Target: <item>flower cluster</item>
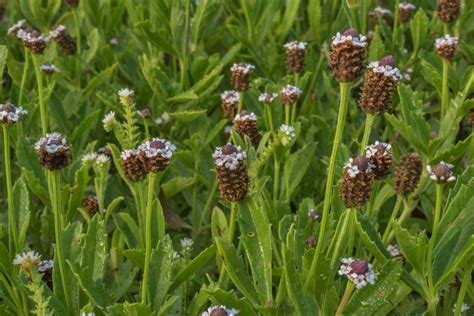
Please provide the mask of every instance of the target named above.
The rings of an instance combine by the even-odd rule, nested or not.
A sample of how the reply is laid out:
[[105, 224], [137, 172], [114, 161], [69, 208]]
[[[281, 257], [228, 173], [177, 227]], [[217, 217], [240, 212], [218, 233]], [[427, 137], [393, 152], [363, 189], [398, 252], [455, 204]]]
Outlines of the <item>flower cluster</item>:
[[402, 79], [402, 76], [398, 68], [394, 67], [392, 63], [391, 62], [387, 62], [383, 63], [382, 59], [381, 61], [376, 61], [369, 63], [368, 68], [372, 71], [378, 73], [380, 73], [387, 77], [389, 77], [393, 80], [397, 81]]
[[278, 95], [277, 93], [263, 93], [259, 95], [258, 100], [258, 101], [262, 102], [266, 104], [270, 104], [275, 100]]
[[374, 176], [373, 171], [374, 167], [365, 156], [359, 156], [354, 158], [350, 158], [348, 163], [344, 167], [342, 182], [339, 188], [339, 195], [347, 208], [356, 207], [361, 207], [369, 200]]
[[40, 160], [40, 164], [45, 168], [51, 171], [60, 170], [67, 166], [69, 162], [70, 148], [66, 141], [65, 137], [58, 133], [50, 133], [45, 136], [40, 138], [35, 145], [35, 149], [39, 155]]
[[413, 192], [416, 188], [420, 179], [422, 171], [422, 163], [421, 159], [418, 155], [414, 153], [410, 153], [401, 157], [398, 167], [397, 167], [393, 181], [394, 185], [394, 190], [400, 195], [404, 196], [408, 194]]
[[279, 138], [281, 143], [285, 146], [291, 143], [296, 136], [295, 128], [291, 126], [283, 124], [282, 124], [279, 129]]
[[206, 312], [205, 310], [201, 315], [202, 316], [233, 316], [237, 315], [239, 311], [235, 309], [232, 308], [230, 309], [225, 306], [220, 305], [218, 306], [213, 306], [208, 308]]
[[386, 143], [381, 143], [376, 140], [375, 144], [365, 147], [366, 157], [373, 168], [374, 177], [377, 181], [385, 178], [389, 175], [391, 171], [392, 163], [393, 158], [391, 145]]
[[453, 175], [452, 171], [453, 165], [442, 161], [440, 163], [434, 166], [426, 165], [426, 169], [431, 179], [439, 183], [451, 182], [455, 180], [457, 178]]
[[19, 29], [16, 33], [17, 38], [21, 40], [25, 47], [29, 49], [32, 54], [42, 54], [45, 49], [49, 38], [44, 35], [39, 33], [37, 30], [31, 29]]
[[220, 167], [224, 167], [230, 170], [236, 170], [239, 164], [247, 158], [246, 153], [247, 152], [241, 151], [240, 146], [235, 146], [228, 144], [221, 147], [216, 148], [215, 152], [213, 153], [213, 157], [215, 161], [215, 165]]
[[340, 82], [350, 82], [362, 75], [364, 68], [364, 62], [366, 55], [367, 38], [359, 34], [352, 28], [347, 30], [343, 33], [337, 33], [332, 40], [330, 56], [329, 61], [329, 65], [332, 70], [332, 75]]
[[52, 74], [60, 72], [59, 68], [52, 64], [42, 64], [40, 67], [41, 72], [47, 75], [52, 75]]
[[259, 144], [261, 138], [257, 126], [257, 116], [253, 112], [249, 112], [244, 109], [241, 113], [236, 115], [233, 122], [236, 130], [240, 137], [244, 138], [246, 135], [251, 140], [252, 146], [257, 147]]
[[459, 41], [458, 37], [455, 37], [448, 34], [447, 33], [444, 37], [438, 38], [436, 39], [435, 43], [435, 47], [437, 54], [441, 57], [445, 59], [450, 59], [454, 56], [458, 46], [458, 41]]
[[342, 263], [338, 272], [339, 275], [345, 275], [351, 282], [355, 284], [357, 289], [360, 289], [364, 287], [368, 284], [375, 284], [377, 277], [372, 265], [365, 260], [349, 258], [344, 258], [340, 260]]
[[231, 119], [233, 119], [234, 118], [237, 107], [240, 101], [240, 95], [238, 91], [234, 91], [232, 90], [230, 91], [223, 91], [225, 92], [221, 94], [221, 105], [224, 113], [224, 117]]
[[138, 147], [139, 152], [139, 156], [144, 166], [146, 172], [156, 172], [164, 170], [168, 166], [173, 153], [176, 149], [174, 145], [168, 141], [158, 138], [153, 138], [149, 141], [147, 141]]
[[284, 86], [280, 91], [280, 97], [283, 104], [287, 106], [295, 104], [298, 100], [302, 92], [299, 88], [288, 84], [288, 85]]
[[21, 120], [24, 116], [28, 115], [28, 112], [21, 107], [17, 107], [12, 104], [8, 102], [7, 103], [1, 104], [0, 105], [0, 124], [11, 125], [16, 123]]
[[403, 2], [399, 3], [399, 20], [401, 23], [405, 23], [409, 21], [411, 19], [412, 13], [416, 8], [416, 6], [410, 3], [406, 2]]
[[251, 71], [256, 68], [252, 65], [247, 63], [235, 63], [231, 68], [231, 78], [230, 78], [232, 86], [237, 90], [240, 91], [244, 91], [248, 89], [250, 83], [250, 79]]
[[285, 64], [288, 70], [292, 72], [300, 72], [304, 69], [305, 61], [306, 48], [307, 44], [306, 42], [293, 41], [285, 44], [284, 47], [286, 51], [286, 55]]
[[387, 250], [393, 258], [401, 256], [401, 252], [399, 246], [395, 244], [394, 245], [390, 244], [392, 245], [388, 245], [386, 249], [388, 249]]
[[75, 40], [69, 34], [65, 26], [63, 25], [59, 25], [52, 30], [51, 30], [49, 34], [50, 36], [57, 44], [65, 54], [70, 55], [75, 54], [77, 50], [77, 45]]

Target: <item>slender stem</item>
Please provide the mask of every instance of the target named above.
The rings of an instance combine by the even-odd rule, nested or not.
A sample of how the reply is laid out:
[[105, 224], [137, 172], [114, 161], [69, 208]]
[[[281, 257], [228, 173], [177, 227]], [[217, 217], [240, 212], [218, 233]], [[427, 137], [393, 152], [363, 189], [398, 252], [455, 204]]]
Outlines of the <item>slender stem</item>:
[[342, 225], [340, 230], [337, 231], [339, 231], [341, 235], [339, 235], [336, 241], [333, 252], [330, 266], [333, 267], [336, 263], [337, 260], [340, 255], [341, 249], [345, 240], [344, 235], [345, 237], [346, 232], [348, 232], [348, 226], [350, 225], [351, 219], [351, 210], [353, 209], [346, 209], [346, 210], [341, 216], [340, 220], [342, 220]]
[[369, 141], [372, 128], [374, 123], [375, 117], [375, 116], [371, 114], [367, 114], [364, 131], [363, 137], [362, 141], [360, 145], [360, 155], [364, 155], [365, 151], [365, 147], [367, 146]]
[[147, 299], [147, 290], [148, 286], [149, 272], [151, 257], [152, 248], [151, 231], [152, 213], [153, 199], [154, 185], [156, 177], [156, 173], [151, 172], [148, 176], [148, 184], [147, 199], [145, 219], [145, 255], [144, 270], [142, 286], [141, 293], [141, 298], [142, 304], [146, 304], [148, 300]]
[[37, 55], [33, 54], [32, 53], [33, 64], [35, 69], [35, 73], [37, 81], [38, 97], [39, 101], [38, 99], [40, 109], [41, 125], [42, 130], [42, 134], [46, 134], [48, 129], [48, 125], [47, 121], [46, 110], [44, 102], [43, 89], [43, 84], [42, 75], [40, 69], [40, 65], [39, 60]]
[[231, 202], [231, 210], [229, 224], [229, 228], [228, 243], [231, 244], [232, 244], [234, 237], [235, 229], [236, 225], [236, 221], [238, 209], [238, 205], [237, 202]]
[[285, 123], [286, 125], [290, 125], [290, 106], [288, 105], [284, 105], [285, 111]]
[[382, 241], [385, 245], [388, 241], [388, 237], [390, 233], [394, 222], [396, 217], [398, 214], [401, 204], [403, 197], [399, 195], [397, 195], [397, 199], [390, 218], [385, 230], [382, 239]]
[[237, 110], [237, 114], [241, 114], [239, 113], [241, 112], [243, 107], [243, 102], [244, 94], [241, 90], [241, 92], [239, 92], [239, 102]]
[[449, 99], [448, 80], [448, 76], [449, 64], [448, 60], [447, 60], [443, 58], [443, 67], [442, 88], [442, 93], [441, 114], [441, 119], [443, 119], [447, 112], [449, 105]]
[[333, 181], [339, 146], [342, 138], [345, 122], [345, 118], [347, 109], [348, 99], [351, 87], [351, 83], [340, 83], [340, 103], [338, 116], [335, 136], [334, 137], [333, 146], [331, 154], [325, 191], [325, 197], [323, 207], [322, 219], [318, 238], [318, 242], [311, 265], [309, 273], [304, 285], [305, 290], [307, 290], [312, 279], [316, 271], [317, 262], [323, 246], [329, 211], [332, 199], [332, 195]]
[[436, 241], [436, 239], [439, 227], [438, 223], [439, 223], [441, 213], [441, 209], [443, 190], [443, 184], [436, 184], [436, 198], [434, 215], [432, 232], [428, 247], [427, 260], [427, 264], [428, 284], [430, 292], [433, 296], [435, 295], [434, 290], [433, 278], [432, 265], [432, 257], [433, 251]]
[[[79, 9], [77, 8], [73, 10], [73, 13], [76, 31], [76, 40], [77, 50], [76, 54], [81, 57], [81, 28], [79, 14]], [[80, 58], [75, 58], [76, 66], [76, 76], [80, 89], [81, 81], [81, 65]]]
[[280, 166], [279, 161], [276, 159], [276, 155], [274, 158], [274, 175], [273, 179], [274, 183], [273, 190], [273, 203], [275, 209], [276, 207], [276, 206], [278, 198], [279, 180]]
[[268, 119], [270, 130], [273, 131], [274, 129], [272, 116], [272, 112], [269, 104], [266, 104], [264, 105], [266, 114]]
[[4, 151], [5, 173], [7, 192], [8, 211], [9, 223], [10, 247], [10, 253], [17, 253], [19, 249], [18, 238], [18, 231], [16, 221], [15, 211], [13, 203], [12, 181], [11, 168], [11, 164], [9, 136], [9, 129], [8, 125], [2, 124], [3, 129]]
[[392, 49], [396, 47], [395, 46], [397, 42], [399, 26], [399, 0], [396, 0], [395, 2], [395, 6], [394, 10], [395, 14], [394, 19], [394, 24], [392, 36]]
[[457, 316], [461, 315], [462, 306], [467, 289], [468, 288], [471, 281], [471, 276], [473, 268], [473, 264], [468, 264], [466, 268], [465, 269], [464, 274], [456, 303], [456, 308], [453, 316]]
[[144, 119], [144, 125], [146, 138], [149, 139], [150, 137], [149, 128], [148, 124], [147, 119]]
[[289, 205], [290, 203], [290, 186], [289, 175], [290, 177], [289, 170], [289, 153], [287, 153], [285, 161], [285, 188], [286, 204]]
[[353, 252], [355, 236], [355, 230], [357, 222], [357, 209], [352, 207], [349, 211], [349, 225], [348, 229], [349, 233], [348, 240], [348, 250], [347, 252], [349, 256], [352, 256]]
[[190, 5], [189, 0], [185, 0], [185, 19], [184, 32], [182, 42], [182, 55], [181, 57], [182, 61], [180, 62], [181, 66], [181, 74], [180, 81], [181, 85], [184, 85], [186, 81], [187, 62], [188, 50], [189, 25], [190, 9]]
[[337, 316], [342, 315], [343, 312], [349, 300], [354, 289], [354, 283], [348, 281], [346, 287], [344, 294], [339, 305], [335, 314]]
[[217, 189], [217, 181], [214, 181], [213, 187], [212, 187], [207, 200], [205, 204], [204, 209], [201, 216], [198, 228], [198, 235], [199, 235], [202, 229], [203, 223], [206, 216], [209, 211], [209, 208], [211, 204], [213, 198]]
[[28, 50], [25, 46], [24, 49], [24, 56], [25, 60], [24, 64], [22, 77], [19, 94], [18, 101], [20, 106], [24, 105], [23, 104], [23, 96], [26, 83], [26, 80], [28, 76], [29, 70], [29, 66], [30, 62]]
[[61, 201], [60, 182], [60, 175], [59, 171], [48, 171], [48, 184], [51, 203], [53, 210], [56, 243], [55, 244], [55, 252], [56, 250], [55, 258], [58, 262], [61, 281], [65, 299], [68, 310], [72, 312], [72, 304], [68, 285], [66, 277], [65, 265], [65, 261], [64, 256], [62, 249], [61, 234], [63, 225], [62, 222]]

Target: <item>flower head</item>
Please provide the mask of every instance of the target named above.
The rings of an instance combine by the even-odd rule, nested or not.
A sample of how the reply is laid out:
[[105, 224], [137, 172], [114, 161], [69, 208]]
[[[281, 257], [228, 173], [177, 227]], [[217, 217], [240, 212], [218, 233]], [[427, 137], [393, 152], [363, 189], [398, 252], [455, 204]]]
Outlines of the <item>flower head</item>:
[[84, 165], [88, 166], [92, 166], [96, 161], [98, 155], [96, 154], [98, 153], [88, 153], [84, 155], [83, 155], [81, 160]]
[[201, 315], [202, 316], [233, 316], [237, 315], [239, 311], [235, 309], [230, 309], [225, 306], [221, 305], [217, 306], [213, 306], [208, 308], [206, 312], [205, 310]]
[[21, 107], [17, 107], [12, 104], [7, 102], [8, 103], [0, 104], [0, 124], [11, 125], [16, 123], [21, 120], [24, 116], [28, 115], [28, 112]]
[[118, 93], [120, 101], [124, 106], [128, 104], [133, 101], [134, 95], [135, 97], [135, 92], [131, 89], [127, 88], [123, 88], [118, 91]]
[[185, 251], [189, 252], [192, 248], [194, 243], [192, 239], [188, 238], [182, 238], [180, 241], [181, 246], [183, 249], [183, 251]]
[[8, 29], [7, 33], [8, 35], [18, 37], [18, 31], [20, 30], [24, 30], [27, 28], [26, 21], [27, 20], [22, 19], [18, 21]]
[[[462, 303], [461, 309], [461, 313], [466, 311], [470, 309], [470, 306], [468, 304], [464, 303]], [[457, 307], [457, 303], [454, 303], [452, 310], [454, 314], [454, 311], [455, 313]]]
[[111, 111], [105, 115], [102, 121], [104, 129], [108, 132], [112, 131], [118, 122], [115, 116], [115, 112]]
[[454, 166], [452, 164], [446, 163], [442, 160], [440, 163], [432, 167], [433, 166], [427, 165], [426, 167], [428, 174], [429, 172], [430, 179], [431, 179], [438, 182], [439, 183], [451, 182], [455, 180], [457, 178], [453, 175], [452, 170]]
[[395, 244], [389, 244], [386, 249], [390, 253], [391, 257], [397, 257], [401, 256], [401, 252], [399, 246]]
[[173, 154], [176, 148], [172, 143], [163, 139], [158, 138], [154, 138], [150, 141], [147, 141], [138, 147], [139, 155], [141, 160], [144, 165], [147, 172], [156, 172], [164, 170], [168, 166]]
[[13, 261], [14, 266], [15, 265], [19, 265], [23, 271], [27, 272], [28, 271], [29, 271], [31, 266], [36, 266], [40, 263], [41, 259], [41, 255], [34, 251], [29, 251], [19, 254], [17, 254]]
[[40, 138], [35, 145], [35, 149], [39, 155], [40, 159], [40, 164], [47, 169], [51, 171], [58, 170], [62, 169], [68, 165], [69, 161], [70, 148], [66, 141], [65, 137], [58, 133], [50, 133], [45, 136]]
[[291, 126], [283, 124], [282, 124], [279, 129], [279, 135], [282, 145], [286, 146], [292, 142], [296, 136], [295, 128]]
[[280, 97], [282, 101], [283, 104], [288, 106], [296, 103], [301, 95], [301, 90], [297, 87], [288, 84], [288, 85], [284, 86], [280, 91]]
[[59, 68], [52, 64], [42, 64], [40, 67], [41, 72], [47, 75], [52, 75], [52, 74], [60, 72]]
[[360, 259], [347, 258], [343, 258], [340, 263], [342, 263], [338, 272], [339, 275], [345, 275], [350, 281], [356, 285], [356, 288], [360, 289], [364, 287], [368, 284], [375, 284], [377, 277], [372, 265], [368, 262], [364, 260]]
[[216, 166], [222, 166], [230, 170], [235, 170], [239, 164], [247, 158], [246, 153], [247, 152], [241, 151], [240, 146], [234, 146], [231, 144], [227, 144], [223, 146], [216, 148], [212, 157], [214, 158]]
[[44, 35], [33, 29], [19, 29], [16, 34], [17, 38], [21, 40], [25, 47], [29, 49], [31, 53], [36, 54], [42, 54], [45, 49], [49, 38]]
[[248, 89], [250, 83], [250, 79], [251, 71], [256, 68], [252, 65], [247, 63], [235, 63], [231, 68], [231, 78], [230, 78], [232, 86], [237, 90], [240, 91], [244, 91]]
[[259, 95], [258, 100], [258, 101], [262, 102], [266, 104], [271, 104], [275, 99], [278, 95], [277, 93], [263, 93]]

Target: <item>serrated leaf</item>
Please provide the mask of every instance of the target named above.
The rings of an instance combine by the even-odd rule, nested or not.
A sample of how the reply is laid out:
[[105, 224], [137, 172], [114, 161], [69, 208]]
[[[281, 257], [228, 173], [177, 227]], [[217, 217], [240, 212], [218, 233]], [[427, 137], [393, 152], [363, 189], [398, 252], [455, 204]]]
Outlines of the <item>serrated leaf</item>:
[[136, 248], [139, 246], [143, 245], [142, 238], [137, 225], [132, 217], [127, 213], [121, 213], [113, 216], [115, 223], [117, 227], [123, 235], [129, 248]]
[[90, 223], [86, 234], [83, 239], [81, 255], [81, 268], [87, 276], [89, 278], [94, 282], [101, 281], [105, 272], [105, 263], [107, 256], [107, 239], [103, 221], [96, 214]]
[[410, 28], [412, 39], [413, 45], [413, 49], [416, 53], [418, 51], [425, 40], [426, 40], [428, 31], [429, 21], [425, 13], [422, 8], [418, 8], [417, 12], [410, 22]]
[[417, 237], [413, 236], [406, 230], [401, 227], [398, 223], [394, 223], [394, 229], [398, 244], [400, 248], [401, 252], [407, 260], [410, 265], [422, 276], [424, 272], [426, 249], [427, 244], [427, 240], [424, 233], [420, 233]]
[[147, 293], [153, 306], [153, 310], [157, 310], [161, 306], [165, 299], [172, 281], [171, 282], [172, 274], [172, 256], [173, 252], [172, 243], [168, 235], [166, 237], [159, 241], [157, 248], [152, 250], [150, 262], [150, 270]]
[[206, 114], [207, 110], [198, 110], [194, 111], [188, 111], [169, 113], [169, 114], [172, 118], [177, 120], [181, 122], [190, 122]]

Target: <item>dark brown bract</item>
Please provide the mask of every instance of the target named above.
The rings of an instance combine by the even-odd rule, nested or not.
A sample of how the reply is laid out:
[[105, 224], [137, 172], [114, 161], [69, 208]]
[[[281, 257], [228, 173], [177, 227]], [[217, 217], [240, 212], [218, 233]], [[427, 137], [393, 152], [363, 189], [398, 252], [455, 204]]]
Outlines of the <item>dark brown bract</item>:
[[329, 62], [329, 66], [332, 70], [332, 74], [339, 82], [350, 82], [362, 75], [364, 68], [363, 64], [366, 57], [366, 46], [367, 44], [365, 36], [360, 36], [354, 29], [349, 29], [341, 35], [340, 33], [333, 37]]
[[287, 70], [291, 72], [299, 72], [303, 71], [305, 65], [306, 43], [295, 41], [284, 44], [286, 54], [285, 63]]
[[250, 138], [253, 147], [258, 147], [261, 137], [257, 127], [257, 119], [256, 115], [245, 110], [244, 109], [241, 113], [236, 116], [233, 122], [235, 129], [242, 139], [246, 136]]
[[82, 202], [82, 208], [91, 216], [99, 212], [99, 206], [98, 199], [96, 196], [92, 195], [89, 195], [85, 196]]
[[64, 138], [58, 133], [52, 133], [40, 138], [40, 139], [35, 145], [35, 149], [39, 156], [40, 164], [46, 169], [51, 171], [55, 171], [60, 170], [66, 167], [69, 163], [70, 147], [66, 142], [66, 138]]
[[439, 19], [444, 23], [449, 23], [456, 19], [457, 16], [460, 10], [461, 2], [460, 0], [437, 0], [436, 9], [436, 14]]
[[414, 191], [418, 185], [422, 171], [422, 163], [421, 159], [416, 153], [411, 153], [401, 157], [398, 167], [397, 167], [393, 181], [394, 189], [397, 194], [404, 196]]
[[144, 177], [146, 173], [145, 168], [142, 161], [139, 156], [140, 152], [139, 150], [134, 149], [130, 150], [126, 150], [121, 153], [121, 164], [124, 170], [125, 176], [129, 181], [135, 182], [140, 180]]
[[371, 165], [366, 157], [360, 156], [359, 157], [351, 158], [345, 166], [342, 181], [339, 190], [339, 195], [343, 201], [346, 208], [361, 207], [369, 200], [371, 194], [373, 181], [374, 177], [372, 172]]
[[254, 68], [254, 66], [250, 64], [244, 63], [237, 63], [239, 64], [234, 64], [231, 69], [231, 76], [230, 80], [233, 87], [238, 91], [243, 91], [248, 90], [251, 79], [251, 72]]
[[392, 152], [391, 145], [389, 144], [376, 142], [374, 145], [368, 146], [365, 148], [366, 156], [372, 166], [372, 171], [374, 175], [374, 180], [380, 180], [384, 179], [391, 173], [393, 157]]
[[232, 120], [235, 116], [238, 104], [239, 104], [240, 100], [240, 96], [239, 92], [235, 91], [225, 91], [225, 92], [221, 94], [221, 104], [223, 111], [223, 113], [224, 117]]
[[146, 172], [157, 172], [162, 171], [169, 165], [172, 154], [176, 147], [168, 141], [157, 138], [154, 138], [150, 141], [148, 141], [139, 146], [139, 157], [143, 165]]
[[38, 54], [42, 54], [47, 46], [48, 38], [34, 29], [19, 29], [16, 34], [17, 38], [21, 40], [23, 44], [31, 53], [36, 55]]
[[50, 36], [57, 44], [65, 54], [70, 55], [75, 54], [77, 49], [77, 47], [75, 39], [70, 36], [67, 30], [64, 25], [59, 25], [49, 32]]
[[410, 3], [405, 2], [401, 2], [399, 5], [399, 21], [402, 23], [406, 23], [411, 19], [413, 11], [416, 9], [416, 6]]

